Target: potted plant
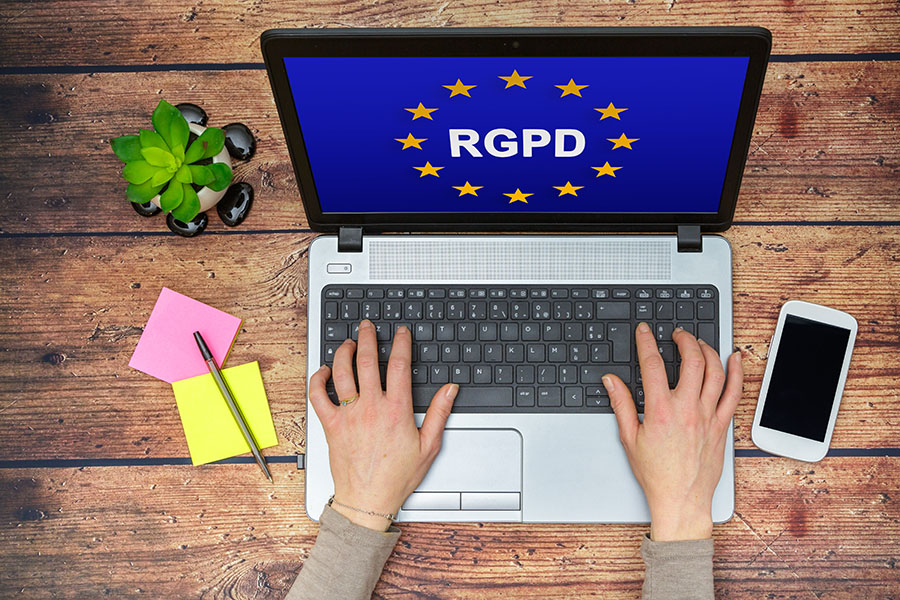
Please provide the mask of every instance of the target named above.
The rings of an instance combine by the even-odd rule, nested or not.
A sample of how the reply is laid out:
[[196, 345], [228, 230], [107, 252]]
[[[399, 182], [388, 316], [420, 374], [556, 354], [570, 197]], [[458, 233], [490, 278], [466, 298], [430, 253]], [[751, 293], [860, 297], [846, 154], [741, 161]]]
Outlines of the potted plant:
[[187, 238], [196, 235], [204, 230], [208, 222], [206, 211], [215, 206], [227, 195], [229, 200], [217, 209], [225, 224], [233, 226], [243, 221], [252, 203], [252, 189], [246, 182], [231, 186], [232, 179], [231, 156], [248, 159], [255, 149], [255, 141], [246, 126], [235, 122], [224, 129], [204, 126], [208, 118], [201, 108], [188, 104], [174, 106], [162, 99], [152, 114], [153, 130], [143, 129], [136, 135], [125, 135], [111, 140], [112, 149], [125, 164], [121, 174], [129, 183], [125, 194], [138, 213], [144, 216], [152, 216], [161, 211], [167, 213], [167, 226], [174, 232]]

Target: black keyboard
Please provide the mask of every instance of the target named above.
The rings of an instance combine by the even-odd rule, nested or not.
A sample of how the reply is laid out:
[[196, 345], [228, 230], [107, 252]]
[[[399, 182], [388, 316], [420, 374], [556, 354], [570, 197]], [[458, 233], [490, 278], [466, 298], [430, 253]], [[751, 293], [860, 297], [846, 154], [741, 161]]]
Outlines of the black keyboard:
[[[398, 326], [405, 325], [413, 332], [413, 410], [423, 413], [441, 385], [451, 382], [461, 385], [453, 412], [503, 412], [528, 413], [611, 412], [609, 398], [600, 380], [605, 373], [617, 374], [630, 388], [639, 411], [643, 411], [643, 392], [634, 339], [635, 326], [642, 321], [649, 323], [656, 335], [670, 385], [678, 383], [679, 354], [670, 335], [679, 326], [701, 338], [718, 350], [718, 292], [714, 286], [651, 287], [643, 286], [599, 287], [498, 286], [489, 287], [333, 285], [325, 287], [322, 297], [322, 361], [331, 367], [336, 350], [347, 337], [356, 339], [361, 318], [375, 323], [382, 382], [390, 352], [392, 335]], [[329, 382], [329, 395], [338, 402]]]

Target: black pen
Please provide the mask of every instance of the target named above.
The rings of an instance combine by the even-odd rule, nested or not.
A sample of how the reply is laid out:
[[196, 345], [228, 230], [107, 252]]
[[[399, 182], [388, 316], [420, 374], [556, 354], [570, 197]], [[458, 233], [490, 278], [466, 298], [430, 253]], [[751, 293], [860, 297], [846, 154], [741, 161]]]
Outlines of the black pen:
[[238, 406], [230, 389], [224, 379], [209, 349], [199, 331], [194, 331], [194, 337], [210, 372], [214, 379], [244, 437], [247, 442], [254, 457], [268, 479], [272, 482], [272, 477], [252, 435], [249, 430], [245, 419]]

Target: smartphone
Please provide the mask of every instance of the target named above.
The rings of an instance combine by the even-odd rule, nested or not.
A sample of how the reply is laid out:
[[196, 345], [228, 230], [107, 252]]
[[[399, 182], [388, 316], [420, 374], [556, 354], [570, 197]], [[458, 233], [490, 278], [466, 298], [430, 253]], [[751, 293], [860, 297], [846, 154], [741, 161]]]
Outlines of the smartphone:
[[769, 453], [815, 463], [825, 457], [829, 447], [850, 363], [858, 328], [855, 318], [842, 311], [802, 301], [789, 301], [782, 307], [771, 343], [752, 428], [752, 440], [757, 447]]

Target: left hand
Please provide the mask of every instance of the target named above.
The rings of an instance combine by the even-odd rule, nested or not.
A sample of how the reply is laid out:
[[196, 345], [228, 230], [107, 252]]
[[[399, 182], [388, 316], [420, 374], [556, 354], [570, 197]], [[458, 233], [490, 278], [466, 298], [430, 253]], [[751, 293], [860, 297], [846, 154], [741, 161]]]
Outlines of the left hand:
[[[375, 326], [366, 319], [359, 326], [358, 345], [348, 338], [335, 353], [333, 373], [324, 365], [311, 377], [309, 387], [310, 400], [323, 426], [329, 448], [329, 459], [337, 502], [365, 510], [385, 514], [396, 514], [408, 496], [418, 487], [439, 451], [446, 422], [450, 414], [458, 388], [457, 384], [447, 384], [437, 391], [426, 413], [421, 429], [416, 428], [412, 406], [411, 375], [412, 335], [407, 327], [396, 329], [386, 375], [387, 390], [383, 392], [379, 370]], [[364, 514], [334, 504], [332, 508], [357, 524], [384, 531], [391, 525], [388, 519]], [[334, 379], [335, 389], [340, 400], [356, 399], [347, 405], [335, 406], [328, 397], [325, 386], [330, 374]], [[352, 368], [354, 350], [359, 382], [358, 392]]]

